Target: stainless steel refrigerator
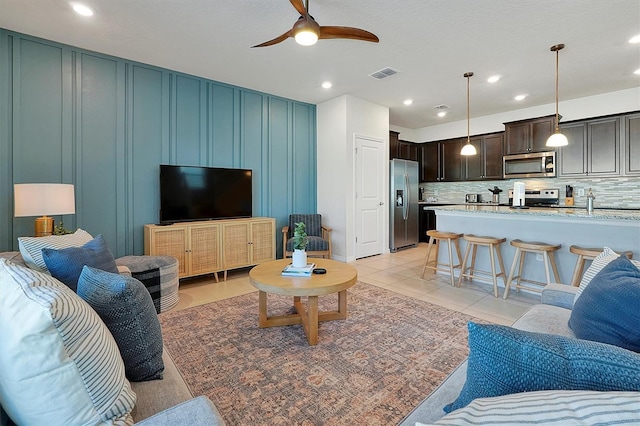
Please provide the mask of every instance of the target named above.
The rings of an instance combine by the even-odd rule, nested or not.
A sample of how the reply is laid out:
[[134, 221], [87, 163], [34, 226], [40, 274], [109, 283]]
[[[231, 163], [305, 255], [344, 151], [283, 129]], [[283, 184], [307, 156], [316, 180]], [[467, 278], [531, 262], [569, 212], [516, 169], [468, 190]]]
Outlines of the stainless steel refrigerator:
[[395, 252], [399, 249], [416, 246], [418, 242], [419, 226], [419, 217], [418, 194], [419, 189], [418, 167], [418, 163], [414, 161], [397, 159], [391, 159], [390, 165], [390, 251]]

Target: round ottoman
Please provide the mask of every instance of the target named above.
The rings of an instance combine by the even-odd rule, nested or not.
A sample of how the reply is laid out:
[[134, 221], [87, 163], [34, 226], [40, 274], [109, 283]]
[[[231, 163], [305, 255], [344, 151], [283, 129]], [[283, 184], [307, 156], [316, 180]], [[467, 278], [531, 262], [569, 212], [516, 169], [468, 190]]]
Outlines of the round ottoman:
[[178, 303], [179, 299], [178, 288], [179, 288], [178, 267], [178, 260], [170, 256], [126, 256], [116, 259], [117, 266], [125, 266], [131, 271], [131, 275], [143, 283], [149, 292], [151, 296], [157, 312], [158, 313], [164, 312], [172, 308]]

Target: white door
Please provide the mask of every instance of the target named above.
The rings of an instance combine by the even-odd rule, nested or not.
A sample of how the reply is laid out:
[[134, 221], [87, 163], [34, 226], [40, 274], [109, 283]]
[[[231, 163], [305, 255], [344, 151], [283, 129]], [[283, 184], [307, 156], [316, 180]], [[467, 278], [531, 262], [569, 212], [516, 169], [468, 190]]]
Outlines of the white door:
[[355, 157], [356, 165], [355, 170], [356, 176], [355, 180], [356, 186], [355, 220], [356, 238], [356, 259], [383, 253], [384, 222], [384, 215], [386, 207], [386, 195], [384, 191], [384, 178], [388, 171], [385, 167], [384, 145], [383, 141], [356, 136], [356, 153]]

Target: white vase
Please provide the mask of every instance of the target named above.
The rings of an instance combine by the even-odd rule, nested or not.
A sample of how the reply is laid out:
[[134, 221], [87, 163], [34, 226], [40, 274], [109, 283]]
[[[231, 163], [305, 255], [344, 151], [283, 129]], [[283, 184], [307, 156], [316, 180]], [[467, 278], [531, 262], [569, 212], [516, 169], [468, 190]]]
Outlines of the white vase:
[[307, 264], [307, 252], [304, 250], [295, 249], [293, 253], [292, 259], [292, 263], [293, 267], [305, 267]]

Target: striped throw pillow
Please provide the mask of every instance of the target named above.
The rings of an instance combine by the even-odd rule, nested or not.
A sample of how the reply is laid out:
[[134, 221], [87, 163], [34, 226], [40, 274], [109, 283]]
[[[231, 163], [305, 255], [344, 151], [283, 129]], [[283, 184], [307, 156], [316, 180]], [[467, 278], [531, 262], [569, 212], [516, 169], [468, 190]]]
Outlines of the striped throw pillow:
[[516, 425], [520, 424], [571, 425], [583, 424], [587, 425], [604, 424], [608, 425], [627, 424], [636, 424], [640, 418], [640, 392], [614, 391], [607, 392], [591, 391], [570, 391], [548, 390], [513, 394], [497, 397], [476, 399], [468, 405], [445, 416], [434, 424], [439, 425], [462, 425], [466, 424], [481, 425]]
[[0, 349], [0, 399], [5, 410], [15, 423], [39, 425], [50, 424], [102, 424], [129, 425], [133, 423], [130, 413], [135, 405], [136, 397], [125, 377], [125, 370], [117, 345], [109, 331], [92, 308], [70, 289], [50, 276], [0, 259]]
[[44, 237], [19, 237], [18, 239], [20, 252], [27, 266], [32, 269], [41, 272], [49, 273], [42, 254], [42, 248], [61, 249], [72, 247], [80, 247], [93, 239], [92, 235], [81, 229], [77, 229], [75, 233], [66, 235], [55, 235]]

